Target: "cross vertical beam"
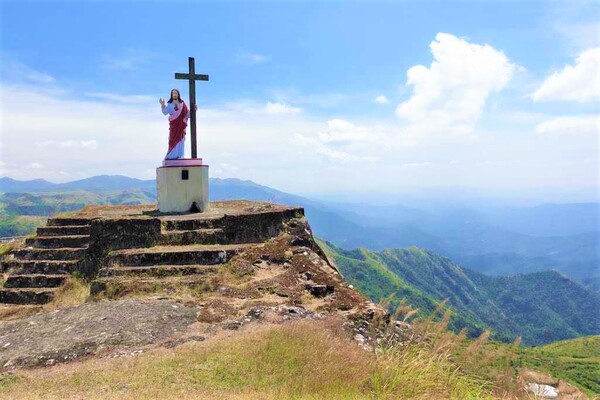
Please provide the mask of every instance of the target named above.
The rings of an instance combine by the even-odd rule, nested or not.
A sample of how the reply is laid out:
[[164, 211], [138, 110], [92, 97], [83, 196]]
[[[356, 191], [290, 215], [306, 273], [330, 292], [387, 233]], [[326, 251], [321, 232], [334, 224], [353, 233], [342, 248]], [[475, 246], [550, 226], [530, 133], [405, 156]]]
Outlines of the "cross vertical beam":
[[189, 73], [175, 73], [175, 79], [184, 79], [189, 81], [189, 94], [190, 98], [189, 103], [189, 108], [191, 124], [191, 136], [192, 140], [191, 147], [191, 158], [197, 158], [197, 150], [196, 127], [196, 112], [195, 107], [196, 103], [195, 88], [195, 80], [204, 81], [209, 81], [209, 76], [207, 75], [195, 74], [195, 61], [193, 57], [188, 57]]

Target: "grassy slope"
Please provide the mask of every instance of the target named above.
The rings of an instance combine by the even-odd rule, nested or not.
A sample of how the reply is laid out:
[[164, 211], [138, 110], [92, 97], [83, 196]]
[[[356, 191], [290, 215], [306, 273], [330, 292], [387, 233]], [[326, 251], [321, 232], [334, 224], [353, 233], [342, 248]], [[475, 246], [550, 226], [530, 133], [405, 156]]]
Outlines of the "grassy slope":
[[95, 399], [182, 398], [213, 398], [276, 399], [291, 398], [314, 399], [395, 399], [399, 398], [476, 399], [491, 398], [491, 383], [470, 375], [461, 374], [446, 357], [421, 347], [411, 346], [399, 352], [374, 353], [362, 350], [335, 329], [328, 329], [327, 322], [312, 321], [276, 326], [259, 327], [253, 331], [205, 343], [194, 343], [171, 350], [163, 349], [135, 357], [86, 361], [45, 370], [21, 371], [0, 377], [0, 398], [84, 398]]
[[592, 292], [554, 271], [548, 271], [517, 275], [509, 277], [489, 277], [467, 271], [473, 280], [488, 293], [490, 299], [507, 313], [519, 329], [512, 331], [522, 335], [526, 344], [537, 345], [584, 335], [598, 334], [600, 330], [600, 324], [597, 317], [600, 312], [600, 295], [596, 292]]
[[504, 341], [511, 341], [521, 335], [526, 345], [537, 345], [581, 335], [597, 334], [599, 327], [594, 317], [600, 305], [600, 296], [552, 271], [508, 277], [490, 277], [463, 269], [445, 258], [415, 247], [399, 250], [387, 250], [380, 252], [372, 252], [364, 249], [348, 251], [339, 249], [329, 244], [321, 243], [330, 257], [335, 260], [345, 278], [374, 301], [394, 293], [397, 298], [406, 298], [411, 305], [429, 311], [432, 304], [448, 298], [448, 304], [455, 312], [450, 327], [456, 330], [467, 327], [471, 336], [477, 336], [485, 326], [492, 328], [493, 338]]
[[588, 336], [579, 338], [552, 343], [544, 346], [532, 348], [524, 349], [523, 353], [524, 363], [526, 365], [548, 373], [556, 378], [566, 380], [576, 385], [585, 390], [591, 395], [600, 395], [600, 336]]
[[[403, 299], [407, 299], [412, 307], [418, 309], [421, 314], [429, 314], [447, 296], [437, 296], [433, 293], [424, 291], [418, 286], [411, 283], [392, 270], [373, 253], [364, 249], [349, 251], [343, 251], [334, 247], [329, 243], [319, 241], [320, 246], [324, 249], [329, 258], [334, 260], [347, 281], [369, 297], [372, 301], [377, 302], [392, 295], [390, 302], [390, 309], [393, 310], [400, 304]], [[469, 335], [473, 337], [478, 336], [483, 331], [484, 325], [481, 321], [476, 321], [467, 314], [454, 313], [449, 327], [457, 332], [463, 328], [468, 328]], [[454, 309], [453, 304], [449, 304]]]

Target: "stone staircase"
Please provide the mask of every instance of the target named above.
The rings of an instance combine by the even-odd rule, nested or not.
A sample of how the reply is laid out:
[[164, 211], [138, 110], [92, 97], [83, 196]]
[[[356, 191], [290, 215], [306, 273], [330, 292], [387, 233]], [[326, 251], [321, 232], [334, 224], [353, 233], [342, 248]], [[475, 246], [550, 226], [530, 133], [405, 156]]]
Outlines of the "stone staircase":
[[210, 219], [163, 219], [159, 244], [153, 247], [128, 249], [111, 251], [107, 257], [106, 267], [100, 269], [98, 277], [92, 284], [91, 293], [95, 294], [111, 290], [116, 287], [134, 286], [139, 287], [181, 285], [194, 286], [217, 274], [219, 266], [229, 261], [234, 254], [255, 243], [237, 244], [228, 244], [228, 240], [222, 228], [222, 218]]
[[69, 275], [84, 256], [89, 243], [90, 225], [90, 220], [85, 218], [53, 218], [48, 220], [47, 226], [38, 228], [37, 235], [26, 239], [24, 247], [13, 252], [2, 262], [2, 270], [6, 277], [3, 287], [0, 291], [0, 303], [19, 304], [42, 304], [50, 302], [54, 297], [56, 290], [65, 283]]
[[152, 288], [168, 293], [183, 286], [193, 289], [207, 287], [219, 279], [211, 279], [220, 273], [220, 266], [227, 263], [234, 255], [250, 246], [255, 246], [282, 233], [287, 221], [304, 215], [303, 209], [266, 203], [243, 201], [212, 202], [208, 212], [193, 214], [161, 214], [155, 210], [154, 205], [87, 206], [72, 217], [50, 218], [46, 226], [38, 228], [36, 236], [28, 238], [22, 248], [14, 250], [2, 260], [1, 267], [5, 280], [0, 291], [0, 303], [25, 304], [42, 304], [51, 302], [59, 288], [67, 282], [70, 274], [76, 272], [92, 280], [90, 289], [92, 296], [104, 292], [109, 297], [123, 293], [150, 293]]

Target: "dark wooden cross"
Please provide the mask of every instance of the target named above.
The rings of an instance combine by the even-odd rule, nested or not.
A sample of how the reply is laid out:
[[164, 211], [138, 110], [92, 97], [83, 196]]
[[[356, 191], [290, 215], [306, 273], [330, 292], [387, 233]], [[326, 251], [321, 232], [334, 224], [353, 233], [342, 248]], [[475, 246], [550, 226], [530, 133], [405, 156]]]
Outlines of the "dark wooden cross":
[[192, 144], [191, 145], [191, 158], [197, 158], [197, 150], [196, 127], [196, 113], [195, 106], [196, 102], [195, 93], [195, 80], [204, 81], [209, 81], [209, 75], [195, 74], [195, 61], [193, 57], [189, 57], [189, 73], [175, 73], [175, 79], [184, 79], [189, 81], [189, 94], [190, 98], [189, 103], [190, 111]]

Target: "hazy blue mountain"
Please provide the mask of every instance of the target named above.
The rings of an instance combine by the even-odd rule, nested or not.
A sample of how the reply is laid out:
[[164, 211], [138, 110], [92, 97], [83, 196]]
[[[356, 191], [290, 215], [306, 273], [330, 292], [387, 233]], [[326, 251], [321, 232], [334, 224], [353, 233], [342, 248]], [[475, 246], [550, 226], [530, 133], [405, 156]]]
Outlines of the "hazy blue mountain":
[[8, 177], [2, 177], [0, 180], [0, 192], [28, 192], [40, 190], [44, 190], [51, 187], [55, 186], [55, 184], [44, 180], [43, 179], [39, 179], [24, 181], [15, 180]]
[[485, 274], [498, 276], [541, 271], [546, 270], [556, 270], [582, 283], [587, 287], [591, 287], [593, 281], [592, 277], [600, 278], [599, 262], [597, 258], [593, 258], [586, 261], [578, 261], [576, 257], [571, 260], [567, 258], [564, 260], [554, 259], [550, 257], [530, 257], [513, 253], [488, 253], [479, 255], [458, 255], [454, 257], [456, 261], [469, 268]]
[[596, 231], [600, 230], [600, 203], [574, 203], [572, 204], [545, 204], [533, 207], [506, 207], [486, 210], [483, 214], [487, 222], [495, 226], [518, 233], [537, 236], [565, 236]]
[[60, 191], [79, 190], [89, 191], [93, 192], [104, 191], [129, 190], [139, 189], [142, 190], [155, 191], [155, 180], [143, 180], [116, 175], [102, 175], [61, 184], [57, 184], [52, 190]]
[[41, 179], [26, 181], [20, 181], [5, 177], [0, 179], [0, 191], [18, 193], [56, 191], [88, 191], [93, 192], [106, 191], [129, 190], [138, 189], [156, 191], [155, 180], [142, 180], [119, 175], [101, 175], [80, 180], [64, 183], [52, 183]]
[[536, 206], [511, 207], [488, 205], [483, 198], [480, 203], [472, 205], [458, 204], [451, 206], [430, 205], [425, 202], [420, 206], [415, 206], [413, 201], [410, 207], [402, 203], [383, 206], [377, 206], [361, 203], [330, 203], [341, 209], [355, 213], [359, 219], [367, 225], [390, 226], [418, 221], [454, 218], [464, 223], [476, 223], [490, 225], [500, 229], [531, 236], [565, 236], [596, 231], [600, 230], [600, 203], [543, 204]]

